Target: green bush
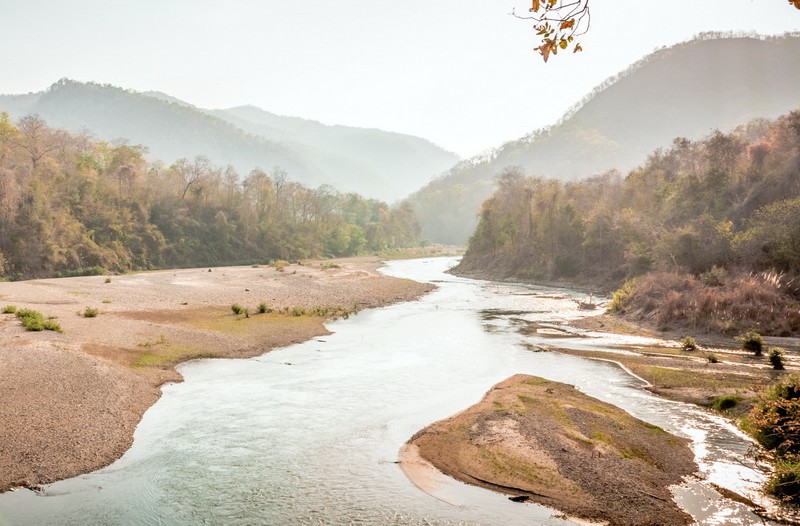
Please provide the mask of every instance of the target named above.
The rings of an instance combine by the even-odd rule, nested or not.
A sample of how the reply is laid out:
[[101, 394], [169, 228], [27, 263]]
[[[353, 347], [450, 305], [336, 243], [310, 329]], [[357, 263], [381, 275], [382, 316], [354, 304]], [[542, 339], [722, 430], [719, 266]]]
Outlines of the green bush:
[[16, 311], [16, 316], [20, 321], [24, 328], [29, 331], [37, 331], [49, 330], [59, 332], [63, 332], [59, 324], [51, 320], [45, 320], [43, 314], [37, 311], [30, 309], [21, 309]]
[[263, 302], [258, 305], [257, 309], [258, 313], [263, 314], [273, 311], [270, 309], [266, 303]]
[[625, 282], [623, 286], [613, 293], [611, 301], [609, 304], [608, 311], [612, 313], [620, 313], [624, 312], [625, 306], [635, 290], [637, 283], [637, 278], [634, 278]]
[[761, 356], [763, 351], [763, 340], [761, 335], [755, 331], [748, 331], [748, 332], [736, 338], [741, 344], [742, 349], [752, 352], [757, 356]]
[[5, 314], [13, 314], [17, 312], [17, 307], [13, 305], [8, 305], [2, 309], [2, 313]]
[[714, 354], [708, 354], [706, 357], [709, 363], [719, 363], [719, 358]]
[[100, 314], [100, 310], [96, 308], [88, 307], [87, 306], [81, 314], [83, 317], [88, 318], [92, 318], [96, 317]]
[[735, 408], [741, 401], [743, 397], [732, 395], [723, 395], [717, 397], [713, 400], [711, 405], [712, 409], [722, 412]]
[[63, 331], [60, 325], [56, 322], [52, 320], [48, 319], [43, 321], [42, 325], [45, 330], [53, 331], [55, 332], [62, 333]]
[[785, 458], [781, 458], [776, 460], [774, 473], [766, 485], [766, 491], [782, 500], [790, 503], [797, 504], [800, 499], [800, 458], [794, 454]]
[[90, 267], [84, 267], [73, 269], [69, 269], [55, 272], [55, 277], [59, 278], [92, 276], [105, 274], [107, 270], [101, 266], [97, 265]]
[[681, 339], [681, 350], [690, 352], [698, 350], [698, 346], [696, 341], [693, 337], [689, 336], [685, 336], [685, 337]]
[[241, 305], [237, 304], [232, 304], [230, 308], [234, 315], [239, 315], [243, 313], [244, 309]]
[[774, 370], [784, 370], [783, 356], [784, 358], [784, 349], [777, 347], [770, 347], [768, 353], [768, 358]]

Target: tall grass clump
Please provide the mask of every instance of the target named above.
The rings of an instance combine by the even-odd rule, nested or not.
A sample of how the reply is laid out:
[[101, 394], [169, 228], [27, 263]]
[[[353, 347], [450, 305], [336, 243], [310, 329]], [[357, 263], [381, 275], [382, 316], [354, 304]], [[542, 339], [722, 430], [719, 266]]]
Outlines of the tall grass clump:
[[244, 312], [244, 308], [241, 305], [237, 304], [232, 304], [230, 308], [233, 314], [238, 316]]
[[17, 307], [13, 305], [7, 305], [2, 309], [2, 313], [5, 314], [15, 314], [17, 311]]
[[753, 353], [757, 356], [761, 356], [763, 352], [763, 340], [761, 335], [757, 332], [751, 330], [736, 338], [740, 343], [742, 349]]
[[784, 357], [784, 349], [777, 347], [770, 347], [768, 351], [768, 358], [774, 370], [784, 370], [785, 367], [783, 359]]
[[258, 313], [263, 314], [268, 313], [272, 311], [266, 303], [263, 302], [258, 305], [257, 309]]
[[92, 318], [96, 317], [100, 314], [100, 310], [96, 308], [91, 307], [87, 307], [82, 311], [81, 315], [86, 318]]
[[689, 336], [685, 336], [685, 337], [681, 339], [680, 344], [681, 342], [681, 350], [689, 352], [697, 351], [699, 347], [696, 341], [693, 337]]

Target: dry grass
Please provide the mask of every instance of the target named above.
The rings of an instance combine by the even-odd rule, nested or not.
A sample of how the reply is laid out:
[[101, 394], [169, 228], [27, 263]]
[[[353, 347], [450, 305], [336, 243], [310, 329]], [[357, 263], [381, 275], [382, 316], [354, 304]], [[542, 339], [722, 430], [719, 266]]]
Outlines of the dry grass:
[[639, 279], [623, 307], [624, 315], [630, 319], [651, 323], [661, 329], [687, 328], [695, 330], [734, 334], [753, 329], [767, 335], [786, 336], [800, 332], [800, 311], [796, 300], [773, 274], [735, 276], [727, 279], [719, 286], [709, 286], [692, 276], [684, 274], [662, 272], [650, 274]]

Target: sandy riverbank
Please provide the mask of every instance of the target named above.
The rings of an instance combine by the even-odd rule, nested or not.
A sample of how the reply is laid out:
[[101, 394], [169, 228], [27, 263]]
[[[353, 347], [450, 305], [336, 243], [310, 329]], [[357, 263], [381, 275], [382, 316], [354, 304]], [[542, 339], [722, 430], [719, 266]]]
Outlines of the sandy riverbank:
[[[227, 267], [161, 271], [110, 277], [99, 276], [0, 283], [0, 308], [9, 305], [36, 310], [57, 320], [64, 332], [26, 332], [12, 313], [0, 316], [0, 492], [16, 486], [35, 486], [98, 469], [114, 461], [131, 446], [133, 432], [145, 410], [159, 398], [162, 383], [181, 380], [174, 366], [194, 357], [248, 357], [327, 333], [324, 315], [309, 314], [314, 307], [334, 307], [349, 311], [411, 300], [434, 288], [430, 285], [384, 276], [375, 271], [380, 264], [378, 258], [356, 258], [343, 260], [310, 262], [287, 266], [281, 271], [271, 267]], [[273, 309], [292, 309], [296, 315], [285, 313], [256, 314], [258, 305], [263, 302]], [[230, 306], [235, 303], [249, 309], [250, 317], [233, 315]], [[88, 307], [101, 310], [97, 317], [87, 318], [79, 315]]]
[[687, 441], [636, 419], [618, 408], [583, 394], [571, 386], [525, 375], [516, 375], [493, 387], [479, 403], [452, 417], [433, 424], [415, 435], [400, 454], [401, 465], [412, 480], [425, 490], [432, 480], [426, 461], [456, 479], [552, 507], [568, 515], [616, 526], [689, 524], [692, 520], [673, 501], [669, 488], [697, 469]]

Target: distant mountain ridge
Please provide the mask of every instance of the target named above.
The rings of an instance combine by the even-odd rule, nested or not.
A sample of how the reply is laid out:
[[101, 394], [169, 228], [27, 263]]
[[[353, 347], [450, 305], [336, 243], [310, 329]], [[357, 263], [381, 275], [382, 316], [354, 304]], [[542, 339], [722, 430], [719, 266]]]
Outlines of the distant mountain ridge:
[[623, 174], [642, 163], [652, 150], [670, 145], [675, 137], [702, 138], [716, 129], [727, 130], [758, 117], [772, 118], [800, 107], [800, 34], [767, 38], [722, 36], [709, 34], [669, 48], [658, 50], [600, 85], [554, 126], [538, 131], [479, 156], [463, 161], [410, 197], [423, 226], [425, 236], [433, 241], [463, 244], [475, 228], [480, 205], [494, 190], [493, 178], [506, 167], [520, 167], [530, 175], [567, 180], [576, 180], [613, 169], [619, 169]]
[[398, 200], [417, 189], [458, 160], [457, 156], [421, 138], [378, 130], [325, 125], [314, 121], [277, 115], [249, 106], [220, 110], [205, 110], [160, 92], [139, 93], [113, 86], [62, 79], [43, 92], [23, 95], [0, 95], [0, 111], [6, 111], [14, 118], [36, 113], [51, 126], [77, 132], [88, 129], [98, 139], [111, 141], [122, 138], [148, 147], [152, 156], [171, 163], [180, 158], [205, 155], [218, 165], [232, 164], [243, 177], [256, 166], [268, 171], [279, 165], [291, 178], [309, 186], [329, 184], [343, 192], [354, 192], [388, 201]]

